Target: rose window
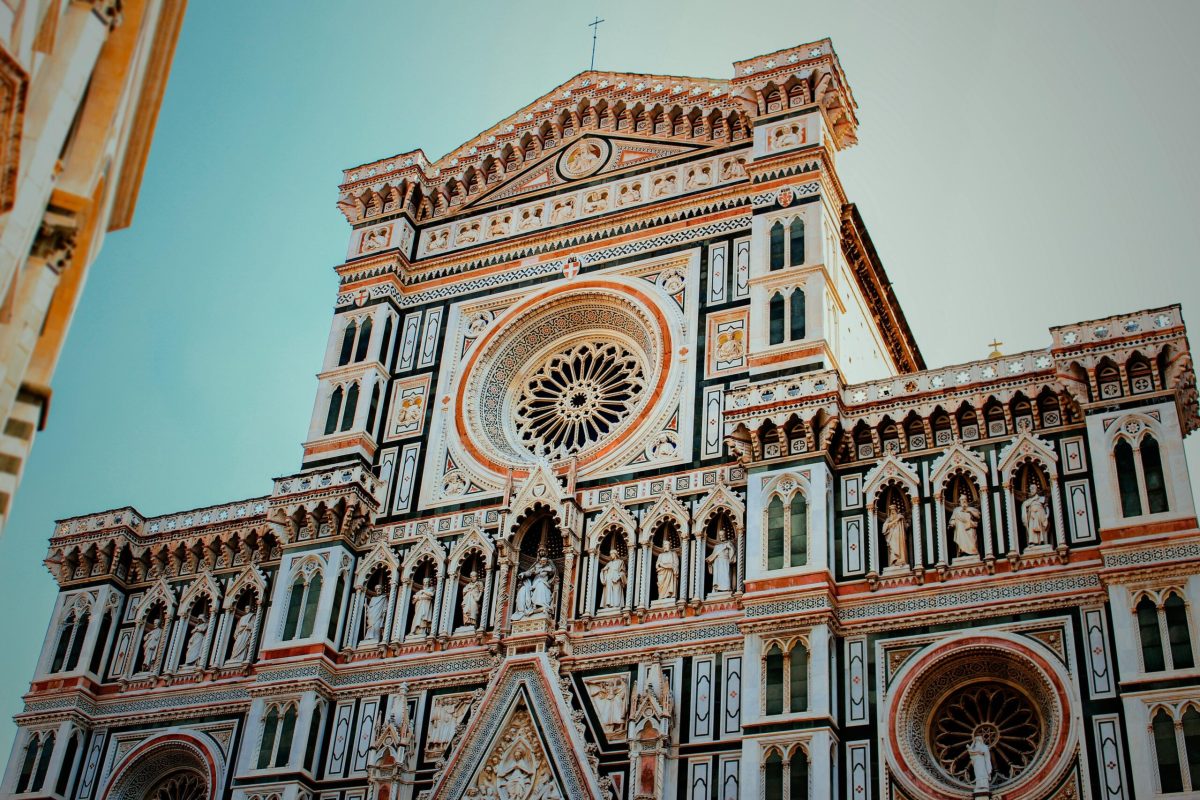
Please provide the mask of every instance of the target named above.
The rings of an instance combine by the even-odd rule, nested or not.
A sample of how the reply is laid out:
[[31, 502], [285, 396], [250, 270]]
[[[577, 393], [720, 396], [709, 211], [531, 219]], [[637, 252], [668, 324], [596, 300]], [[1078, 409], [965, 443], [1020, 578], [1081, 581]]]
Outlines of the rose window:
[[188, 771], [174, 773], [161, 780], [146, 796], [147, 800], [205, 800], [208, 796], [206, 783], [198, 774]]
[[1042, 736], [1037, 712], [1030, 700], [1022, 693], [1000, 683], [971, 685], [947, 697], [932, 716], [929, 738], [934, 756], [947, 773], [968, 784], [973, 779], [968, 748], [977, 734], [990, 748], [995, 780], [1005, 782], [1017, 777], [1037, 754]]
[[453, 421], [462, 442], [475, 463], [496, 475], [524, 469], [541, 458], [551, 463], [573, 460], [581, 475], [635, 458], [654, 442], [670, 419], [672, 399], [679, 393], [682, 368], [676, 358], [678, 333], [683, 323], [678, 307], [660, 300], [662, 290], [650, 283], [605, 278], [579, 281], [568, 291], [557, 289], [532, 297], [496, 317], [467, 352]]
[[645, 388], [645, 374], [639, 357], [620, 343], [585, 341], [551, 356], [526, 378], [515, 404], [515, 418], [521, 444], [536, 456], [557, 460], [571, 456], [601, 441], [621, 424], [635, 408]]
[[895, 676], [885, 705], [889, 734], [885, 753], [892, 773], [907, 795], [942, 800], [971, 796], [976, 777], [969, 750], [977, 737], [986, 745], [990, 768], [989, 781], [991, 790], [1006, 797], [1042, 797], [1068, 767], [1076, 730], [1071, 725], [1069, 691], [1058, 661], [1039, 646], [1006, 632], [995, 636], [978, 636], [958, 641], [951, 639], [911, 657]]

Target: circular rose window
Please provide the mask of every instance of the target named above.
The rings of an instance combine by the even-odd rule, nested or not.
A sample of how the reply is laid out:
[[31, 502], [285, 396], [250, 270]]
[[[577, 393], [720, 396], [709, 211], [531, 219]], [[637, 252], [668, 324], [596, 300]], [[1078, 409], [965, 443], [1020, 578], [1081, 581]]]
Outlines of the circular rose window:
[[523, 469], [540, 458], [554, 463], [574, 458], [581, 469], [594, 462], [607, 463], [624, 455], [627, 449], [641, 451], [635, 432], [662, 422], [669, 383], [679, 380], [671, 360], [674, 338], [667, 315], [656, 301], [653, 287], [610, 279], [593, 279], [530, 298], [498, 318], [469, 353], [458, 395], [458, 412], [454, 418], [464, 447], [484, 466], [501, 475], [509, 469]]
[[520, 392], [515, 403], [516, 425], [522, 444], [535, 456], [556, 460], [573, 455], [601, 441], [627, 418], [636, 406], [645, 389], [645, 369], [639, 357], [619, 342], [602, 340], [576, 343], [549, 357], [519, 382]]
[[1007, 796], [1035, 796], [1060, 776], [1072, 749], [1070, 742], [1076, 735], [1071, 721], [1069, 693], [1061, 670], [1041, 652], [1019, 640], [988, 635], [951, 641], [910, 658], [894, 681], [887, 698], [888, 740], [887, 758], [893, 774], [909, 791], [928, 799], [971, 797], [976, 777], [972, 754], [985, 750], [990, 791]]
[[1042, 737], [1040, 717], [1033, 701], [1021, 691], [1009, 685], [987, 681], [967, 685], [947, 696], [933, 713], [929, 736], [934, 756], [946, 773], [966, 783], [973, 782], [969, 749], [977, 735], [988, 747], [993, 766], [993, 781], [1004, 782], [1017, 778], [1038, 753]]

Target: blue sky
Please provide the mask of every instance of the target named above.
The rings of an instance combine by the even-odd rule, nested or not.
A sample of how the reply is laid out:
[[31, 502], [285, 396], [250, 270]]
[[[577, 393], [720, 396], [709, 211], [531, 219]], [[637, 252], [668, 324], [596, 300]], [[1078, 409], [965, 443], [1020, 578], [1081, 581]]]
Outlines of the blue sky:
[[340, 2], [193, 0], [187, 14], [133, 226], [110, 237], [93, 268], [55, 380], [49, 427], [38, 438], [0, 548], [0, 600], [15, 613], [0, 616], [0, 636], [8, 655], [0, 663], [0, 754], [7, 751], [53, 602], [55, 584], [41, 564], [54, 519], [129, 504], [148, 516], [268, 493], [271, 478], [297, 469], [332, 309], [335, 266], [345, 252], [348, 227], [334, 206], [340, 169], [421, 146], [434, 159], [587, 66], [592, 14], [602, 15], [597, 68], [727, 78], [735, 60], [831, 35], [860, 106], [860, 144], [838, 157], [848, 195], [858, 203], [930, 366], [983, 357], [993, 336], [1010, 352], [1048, 344], [1048, 326], [1181, 301], [1187, 318], [1199, 319], [1200, 161], [1194, 142], [1200, 110], [1194, 32], [1200, 29], [1200, 4], [1185, 1], [1130, 4], [1046, 2], [563, 2]]

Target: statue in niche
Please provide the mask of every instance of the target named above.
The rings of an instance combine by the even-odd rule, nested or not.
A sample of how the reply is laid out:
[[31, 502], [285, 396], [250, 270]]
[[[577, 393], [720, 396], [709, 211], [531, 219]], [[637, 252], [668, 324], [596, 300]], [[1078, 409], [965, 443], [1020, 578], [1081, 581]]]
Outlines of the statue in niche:
[[539, 546], [537, 553], [537, 559], [532, 567], [518, 575], [519, 586], [515, 603], [516, 610], [513, 614], [513, 620], [536, 614], [549, 614], [553, 601], [553, 589], [556, 578], [556, 570], [549, 558], [545, 546]]
[[388, 244], [389, 232], [387, 228], [382, 228], [368, 230], [363, 237], [360, 252], [368, 252], [382, 248]]
[[989, 746], [984, 739], [981, 733], [976, 732], [967, 750], [969, 757], [974, 779], [973, 790], [977, 793], [985, 793], [990, 792], [992, 776], [994, 767]]
[[447, 246], [449, 237], [449, 229], [444, 229], [432, 233], [426, 248], [426, 252], [435, 252], [443, 249]]
[[722, 181], [745, 176], [745, 157], [738, 157], [727, 161], [723, 163], [721, 173]]
[[606, 680], [601, 680], [593, 683], [594, 688], [591, 696], [598, 717], [605, 732], [611, 734], [619, 731], [627, 721], [626, 711], [628, 690], [626, 681], [622, 678], [614, 678]]
[[677, 590], [679, 567], [679, 557], [668, 543], [665, 549], [658, 554], [655, 565], [658, 595], [660, 599], [670, 599], [676, 596]]
[[977, 533], [980, 516], [980, 511], [971, 506], [965, 493], [960, 493], [957, 505], [951, 515], [949, 521], [953, 539], [957, 548], [959, 556], [979, 556]]
[[201, 615], [190, 619], [192, 628], [186, 643], [183, 666], [197, 666], [203, 656], [209, 624], [208, 615]]
[[455, 241], [455, 246], [470, 244], [477, 242], [479, 231], [479, 222], [462, 227], [456, 236]]
[[730, 592], [732, 585], [732, 568], [734, 557], [734, 549], [726, 534], [722, 532], [718, 541], [706, 561], [712, 574], [712, 586], [714, 592]]
[[744, 355], [744, 331], [740, 329], [722, 331], [718, 336], [717, 345], [717, 357], [720, 362], [738, 361]]
[[793, 123], [776, 129], [774, 133], [775, 141], [775, 148], [780, 149], [798, 146], [804, 142], [804, 132], [799, 123]]
[[239, 616], [234, 630], [232, 646], [228, 662], [236, 663], [248, 660], [250, 647], [254, 626], [254, 613], [248, 609]]
[[455, 733], [465, 717], [471, 703], [472, 696], [468, 694], [450, 697], [439, 697], [434, 701], [428, 731], [427, 750], [436, 753], [442, 752], [453, 741]]
[[431, 629], [434, 594], [431, 581], [426, 579], [421, 588], [414, 594], [413, 599], [414, 606], [411, 633], [415, 636], [421, 636], [428, 635]]
[[1021, 517], [1027, 533], [1027, 541], [1030, 546], [1045, 545], [1049, 526], [1049, 516], [1045, 497], [1041, 495], [1038, 483], [1031, 480], [1029, 487], [1029, 495], [1022, 505], [1021, 512]]
[[518, 228], [522, 231], [541, 226], [542, 222], [543, 210], [539, 205], [522, 210]]
[[908, 563], [906, 540], [907, 524], [899, 503], [894, 503], [889, 506], [888, 513], [883, 526], [883, 534], [888, 552], [888, 567], [906, 567]]
[[601, 609], [620, 609], [624, 604], [626, 582], [625, 565], [624, 559], [618, 553], [614, 552], [612, 557], [601, 571], [600, 578], [603, 588], [601, 602]]
[[492, 237], [497, 237], [507, 235], [510, 229], [511, 215], [505, 214], [495, 216], [491, 220], [488, 234]]
[[461, 604], [462, 616], [464, 624], [473, 627], [478, 625], [483, 589], [483, 585], [475, 570], [472, 570], [468, 582], [463, 586]]
[[143, 670], [149, 670], [153, 669], [158, 655], [162, 637], [162, 629], [157, 619], [153, 619], [150, 623], [145, 632], [142, 645], [143, 663]]
[[367, 592], [368, 599], [365, 611], [365, 629], [362, 641], [378, 641], [382, 636], [387, 599], [383, 586], [380, 585], [374, 588], [368, 587]]

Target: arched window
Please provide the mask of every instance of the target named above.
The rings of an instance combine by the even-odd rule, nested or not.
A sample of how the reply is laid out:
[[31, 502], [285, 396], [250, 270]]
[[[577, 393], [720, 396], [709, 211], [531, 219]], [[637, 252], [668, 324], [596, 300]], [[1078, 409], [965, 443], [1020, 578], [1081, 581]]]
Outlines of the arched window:
[[1144, 596], [1137, 604], [1136, 611], [1141, 647], [1143, 667], [1146, 672], [1162, 671], [1166, 668], [1157, 608], [1153, 600], [1148, 596]]
[[763, 668], [765, 689], [763, 700], [763, 714], [770, 715], [805, 712], [808, 708], [809, 655], [805, 643], [797, 638], [786, 649], [778, 642], [771, 643], [764, 658]]
[[78, 664], [86, 637], [86, 633], [90, 617], [87, 613], [83, 613], [78, 618], [74, 626], [74, 632], [67, 660], [66, 659], [65, 670], [70, 671], [76, 669]]
[[789, 676], [789, 710], [794, 713], [806, 711], [808, 706], [808, 651], [802, 644], [795, 644], [789, 654], [788, 666]]
[[798, 491], [793, 497], [789, 505], [788, 524], [788, 535], [790, 543], [790, 567], [804, 566], [807, 562], [808, 526], [808, 514], [806, 498]]
[[805, 290], [798, 288], [791, 293], [790, 300], [790, 340], [801, 340], [806, 338], [806, 326], [805, 311], [806, 303]]
[[102, 617], [96, 641], [91, 656], [89, 664], [89, 671], [97, 676], [101, 676], [102, 661], [111, 629], [114, 613], [110, 610], [105, 612]]
[[1200, 713], [1195, 706], [1189, 706], [1182, 716], [1182, 724], [1186, 759], [1189, 769], [1191, 784], [1193, 790], [1200, 788]]
[[1178, 744], [1176, 738], [1174, 721], [1165, 709], [1160, 708], [1153, 716], [1152, 727], [1159, 782], [1159, 792], [1164, 793], [1183, 792], [1183, 784]]
[[809, 796], [809, 772], [808, 755], [802, 747], [797, 746], [794, 751], [789, 762], [790, 770], [789, 786], [790, 790], [789, 795], [790, 800], [806, 800]]
[[26, 791], [29, 787], [30, 782], [37, 759], [39, 748], [40, 738], [35, 734], [31, 734], [27, 742], [20, 772], [16, 788], [16, 793], [20, 794]]
[[41, 790], [48, 772], [53, 754], [55, 739], [54, 733], [49, 733], [43, 738], [39, 757], [35, 773], [29, 791], [36, 792]]
[[310, 721], [307, 739], [305, 748], [304, 765], [310, 772], [313, 771], [316, 754], [319, 743], [321, 727], [323, 720], [323, 710], [322, 706], [318, 704], [314, 709]]
[[1122, 439], [1115, 446], [1114, 453], [1123, 517], [1139, 516], [1142, 512], [1137, 476], [1132, 447], [1126, 440]]
[[336, 387], [331, 395], [327, 414], [327, 418], [324, 431], [325, 435], [333, 434], [337, 429], [338, 421], [340, 416], [343, 399], [343, 390], [341, 386]]
[[772, 346], [784, 342], [785, 326], [785, 305], [783, 295], [777, 292], [771, 297], [769, 305], [769, 342]]
[[784, 800], [783, 758], [777, 750], [773, 750], [766, 758], [764, 766], [764, 790], [765, 800]]
[[349, 363], [351, 358], [357, 331], [357, 322], [351, 321], [346, 327], [344, 331], [338, 363], [339, 367]]
[[388, 317], [385, 322], [379, 356], [379, 360], [383, 365], [386, 371], [390, 368], [389, 363], [391, 359], [391, 355], [390, 351], [391, 347], [392, 323], [391, 317]]
[[1142, 438], [1139, 447], [1142, 470], [1150, 513], [1159, 513], [1168, 511], [1168, 504], [1160, 452], [1158, 444], [1154, 437], [1148, 434]]
[[63, 669], [68, 651], [76, 628], [76, 617], [75, 612], [71, 611], [62, 624], [56, 645], [50, 671], [57, 672]]
[[290, 704], [281, 718], [279, 740], [274, 761], [274, 767], [279, 768], [288, 766], [297, 717], [296, 707]]
[[783, 501], [776, 494], [768, 504], [767, 523], [767, 566], [769, 570], [781, 569], [784, 565], [784, 520]]
[[342, 417], [341, 431], [346, 431], [350, 429], [353, 424], [359, 396], [359, 384], [356, 382], [351, 383], [346, 395], [346, 402]]
[[75, 759], [79, 744], [79, 738], [77, 735], [71, 737], [66, 746], [63, 757], [62, 763], [60, 767], [55, 790], [57, 794], [65, 796], [67, 792], [69, 782], [73, 772]]
[[777, 270], [783, 268], [785, 264], [785, 254], [784, 227], [782, 222], [776, 221], [772, 226], [770, 230], [770, 270]]
[[278, 734], [279, 716], [278, 708], [272, 705], [266, 713], [263, 724], [263, 732], [257, 760], [257, 769], [265, 769], [271, 766], [276, 740]]
[[1171, 592], [1165, 599], [1162, 611], [1167, 630], [1172, 669], [1190, 669], [1195, 665], [1186, 606], [1182, 598], [1175, 592]]
[[303, 605], [306, 586], [302, 578], [297, 577], [290, 588], [282, 638], [284, 641], [296, 638], [301, 610]]
[[372, 329], [372, 320], [368, 317], [362, 323], [358, 336], [358, 342], [355, 354], [354, 361], [359, 362], [365, 360], [368, 354]]
[[345, 572], [341, 572], [338, 576], [335, 586], [332, 611], [330, 615], [327, 631], [327, 638], [336, 648], [337, 642], [337, 636], [340, 619], [341, 608], [346, 581], [345, 576]]
[[765, 663], [765, 702], [764, 713], [769, 715], [783, 714], [784, 704], [784, 655], [782, 650], [777, 644], [772, 646], [767, 652]]
[[377, 381], [373, 387], [371, 397], [369, 402], [366, 429], [367, 433], [373, 436], [377, 411], [381, 392], [380, 386]]
[[306, 588], [302, 623], [300, 627], [300, 638], [306, 638], [312, 635], [315, 624], [322, 585], [321, 574], [314, 574]]
[[805, 259], [805, 227], [803, 219], [797, 218], [792, 221], [789, 230], [789, 258], [788, 262], [789, 266], [795, 266], [803, 264]]

